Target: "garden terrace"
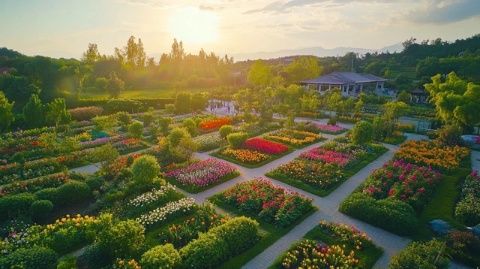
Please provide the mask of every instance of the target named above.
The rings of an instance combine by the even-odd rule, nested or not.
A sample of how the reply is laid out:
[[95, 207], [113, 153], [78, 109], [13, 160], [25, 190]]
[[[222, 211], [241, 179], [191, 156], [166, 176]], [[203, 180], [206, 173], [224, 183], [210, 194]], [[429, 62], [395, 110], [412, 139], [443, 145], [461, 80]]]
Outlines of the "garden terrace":
[[367, 269], [372, 268], [383, 252], [379, 247], [375, 246], [369, 237], [355, 228], [351, 226], [343, 224], [330, 223], [323, 221], [306, 234], [301, 241], [294, 243], [287, 252], [278, 257], [269, 269], [286, 269], [303, 267], [308, 266], [317, 266], [320, 268], [328, 268], [332, 267], [345, 268], [363, 268]]
[[357, 145], [353, 144], [346, 138], [339, 138], [335, 140], [328, 142], [321, 146], [304, 152], [297, 158], [289, 163], [283, 164], [276, 168], [266, 174], [268, 176], [304, 190], [320, 196], [326, 196], [334, 190], [346, 180], [383, 154], [388, 150], [380, 144]]

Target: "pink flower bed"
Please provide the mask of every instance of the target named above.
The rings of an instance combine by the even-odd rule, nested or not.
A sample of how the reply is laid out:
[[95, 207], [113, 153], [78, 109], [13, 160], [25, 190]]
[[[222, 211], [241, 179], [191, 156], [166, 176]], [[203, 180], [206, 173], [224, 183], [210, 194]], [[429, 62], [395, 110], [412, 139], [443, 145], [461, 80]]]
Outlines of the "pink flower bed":
[[319, 130], [319, 131], [323, 132], [337, 134], [335, 133], [340, 133], [346, 130], [346, 129], [337, 125], [320, 124], [316, 124], [316, 126]]
[[249, 149], [255, 150], [264, 153], [269, 154], [273, 154], [275, 155], [283, 153], [287, 151], [288, 147], [280, 143], [275, 142], [263, 139], [264, 138], [254, 137], [256, 138], [251, 138], [245, 141], [245, 147]]
[[199, 187], [204, 187], [219, 181], [223, 179], [228, 176], [238, 173], [236, 168], [224, 161], [209, 158], [192, 164], [186, 167], [170, 171], [166, 173], [166, 177], [174, 179], [182, 184], [187, 185], [191, 185]]
[[316, 161], [321, 161], [327, 163], [331, 163], [336, 164], [341, 166], [345, 166], [350, 160], [350, 156], [346, 154], [339, 152], [329, 150], [319, 147], [320, 148], [315, 148], [301, 154], [300, 157], [306, 159]]

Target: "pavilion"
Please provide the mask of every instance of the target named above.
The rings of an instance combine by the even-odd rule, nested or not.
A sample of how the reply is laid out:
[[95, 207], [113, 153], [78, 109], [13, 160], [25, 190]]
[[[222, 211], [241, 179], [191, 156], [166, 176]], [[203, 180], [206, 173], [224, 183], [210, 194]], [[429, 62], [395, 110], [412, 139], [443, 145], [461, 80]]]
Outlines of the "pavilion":
[[336, 88], [340, 89], [343, 96], [348, 97], [357, 97], [362, 91], [367, 90], [378, 95], [392, 95], [389, 90], [385, 89], [384, 85], [387, 80], [383, 78], [370, 74], [347, 72], [332, 72], [334, 73], [327, 74], [314, 79], [300, 81], [300, 84], [308, 87], [312, 87], [320, 92], [320, 94], [324, 94], [325, 92]]

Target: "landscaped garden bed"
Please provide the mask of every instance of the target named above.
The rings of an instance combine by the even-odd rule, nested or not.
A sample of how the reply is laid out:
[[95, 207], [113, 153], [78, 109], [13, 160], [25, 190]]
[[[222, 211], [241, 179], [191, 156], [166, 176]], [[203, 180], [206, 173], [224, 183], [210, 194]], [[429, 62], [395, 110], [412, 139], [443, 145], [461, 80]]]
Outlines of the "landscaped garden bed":
[[265, 175], [320, 196], [326, 196], [347, 179], [384, 153], [386, 152], [386, 148], [378, 144], [356, 145], [352, 143], [346, 138], [339, 138], [321, 146], [302, 153], [298, 158], [288, 163], [284, 164], [269, 172]]
[[294, 243], [287, 252], [281, 255], [269, 269], [280, 268], [285, 269], [308, 268], [372, 268], [383, 252], [381, 249], [374, 245], [369, 237], [355, 228], [344, 224], [340, 224], [330, 223], [322, 221], [320, 224], [306, 234], [301, 241]]
[[319, 132], [327, 134], [337, 135], [343, 133], [347, 131], [347, 129], [335, 124], [336, 125], [326, 124], [313, 124], [318, 130]]
[[264, 138], [286, 144], [293, 147], [300, 148], [323, 140], [322, 136], [313, 132], [296, 130], [292, 129], [284, 129], [272, 132], [265, 135]]
[[226, 144], [226, 140], [221, 138], [218, 132], [213, 132], [211, 133], [198, 136], [193, 139], [196, 144], [198, 145], [198, 151], [200, 152], [204, 152], [216, 149], [225, 145]]
[[200, 192], [214, 186], [234, 178], [240, 174], [235, 167], [224, 161], [217, 160], [212, 158], [208, 159], [196, 162], [186, 167], [167, 172], [165, 175], [171, 183], [181, 188], [193, 193]]

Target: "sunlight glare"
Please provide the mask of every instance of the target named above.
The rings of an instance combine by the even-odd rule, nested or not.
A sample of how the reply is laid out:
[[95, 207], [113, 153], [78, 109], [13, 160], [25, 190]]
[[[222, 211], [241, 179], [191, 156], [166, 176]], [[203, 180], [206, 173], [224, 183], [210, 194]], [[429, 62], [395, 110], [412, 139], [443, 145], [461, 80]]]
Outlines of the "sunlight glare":
[[216, 41], [218, 37], [218, 16], [213, 12], [201, 10], [195, 7], [186, 7], [175, 10], [170, 16], [168, 24], [169, 26], [169, 31], [173, 37], [185, 42], [200, 44]]

